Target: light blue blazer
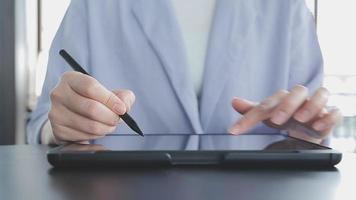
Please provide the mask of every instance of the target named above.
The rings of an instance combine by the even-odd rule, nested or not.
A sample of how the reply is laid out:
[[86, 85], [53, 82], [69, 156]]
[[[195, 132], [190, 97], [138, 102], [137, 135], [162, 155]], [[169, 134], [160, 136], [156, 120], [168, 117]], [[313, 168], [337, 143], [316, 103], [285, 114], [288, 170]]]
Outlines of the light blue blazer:
[[[312, 92], [321, 85], [323, 72], [321, 53], [317, 38], [312, 15], [306, 6], [304, 0], [217, 0], [207, 53], [201, 98], [197, 99], [188, 70], [189, 66], [180, 28], [169, 0], [73, 0], [55, 37], [50, 51], [47, 75], [37, 107], [33, 112], [27, 128], [27, 138], [29, 143], [38, 143], [41, 128], [46, 121], [50, 105], [49, 94], [58, 82], [62, 74], [71, 69], [58, 54], [60, 49], [65, 49], [77, 59], [90, 73], [108, 89], [126, 88], [134, 91], [137, 99], [130, 113], [146, 134], [153, 133], [224, 133], [240, 116], [231, 106], [231, 101], [234, 95], [254, 101], [260, 101], [281, 89], [288, 89], [297, 84], [306, 85]], [[268, 133], [277, 131], [260, 124], [250, 131]], [[115, 132], [119, 133], [133, 133], [125, 124], [121, 124]]]

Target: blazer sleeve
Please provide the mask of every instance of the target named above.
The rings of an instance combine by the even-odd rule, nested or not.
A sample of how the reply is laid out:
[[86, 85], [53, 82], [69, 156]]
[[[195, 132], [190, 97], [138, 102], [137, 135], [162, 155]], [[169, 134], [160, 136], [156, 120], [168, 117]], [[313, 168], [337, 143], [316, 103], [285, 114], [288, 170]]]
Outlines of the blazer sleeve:
[[33, 144], [40, 143], [40, 133], [43, 126], [48, 119], [48, 114], [50, 107], [50, 94], [60, 79], [62, 74], [66, 71], [71, 70], [60, 56], [58, 53], [60, 49], [65, 49], [77, 59], [85, 66], [89, 66], [88, 55], [89, 46], [88, 31], [88, 23], [86, 19], [87, 5], [86, 0], [77, 0], [71, 2], [53, 41], [50, 49], [48, 62], [46, 76], [42, 90], [41, 96], [39, 98], [36, 107], [30, 116], [30, 118], [27, 124], [26, 132], [27, 136], [27, 142]]
[[307, 7], [304, 0], [292, 0], [293, 6], [291, 6], [292, 11], [291, 12], [290, 24], [291, 28], [290, 57], [290, 70], [288, 88], [290, 88], [297, 84], [303, 85], [309, 88], [311, 94], [318, 88], [322, 85], [323, 77], [323, 60], [317, 36], [315, 27], [314, 18], [312, 14]]
[[[318, 88], [322, 86], [324, 73], [323, 66], [323, 59], [317, 35], [315, 23], [314, 18], [312, 14], [307, 7], [304, 0], [291, 0], [295, 4], [292, 6], [291, 19], [291, 25], [292, 31], [291, 35], [290, 58], [290, 70], [288, 87], [291, 88], [298, 84], [308, 87], [310, 95], [314, 93]], [[330, 138], [326, 138], [321, 144], [328, 145], [330, 141]]]

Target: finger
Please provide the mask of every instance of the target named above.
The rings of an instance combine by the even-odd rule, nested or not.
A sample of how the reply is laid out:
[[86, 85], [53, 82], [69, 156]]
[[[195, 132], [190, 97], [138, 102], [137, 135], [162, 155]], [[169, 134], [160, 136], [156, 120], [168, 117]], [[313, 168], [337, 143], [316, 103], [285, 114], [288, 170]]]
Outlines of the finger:
[[244, 99], [236, 97], [234, 97], [232, 101], [232, 106], [235, 110], [241, 114], [243, 114], [247, 112], [253, 108], [253, 107], [257, 105], [257, 103]]
[[124, 102], [126, 106], [127, 112], [129, 112], [130, 108], [131, 110], [131, 107], [135, 100], [135, 96], [133, 92], [130, 90], [115, 90], [112, 92]]
[[98, 136], [85, 133], [68, 127], [56, 124], [57, 125], [52, 125], [52, 127], [54, 134], [55, 139], [60, 143], [65, 142], [78, 142], [89, 143], [86, 141], [98, 139], [102, 137], [103, 136]]
[[339, 109], [333, 109], [328, 113], [324, 115], [324, 117], [314, 122], [312, 126], [313, 129], [321, 133], [322, 136], [327, 136], [336, 125], [342, 121], [342, 115]]
[[49, 117], [51, 121], [51, 122], [77, 130], [81, 132], [87, 133], [92, 135], [103, 136], [108, 133], [109, 133], [113, 132], [116, 128], [116, 126], [109, 126], [100, 122], [92, 120], [77, 114], [67, 109], [66, 107], [62, 106], [56, 106], [56, 107], [52, 109], [57, 109], [52, 111], [51, 110]]
[[270, 116], [271, 111], [276, 107], [283, 98], [288, 95], [288, 91], [282, 90], [271, 96], [266, 99], [243, 115], [243, 117], [238, 121], [230, 128], [229, 132], [233, 134], [240, 134], [245, 132], [256, 124], [269, 118]]
[[304, 123], [305, 123], [316, 117], [326, 105], [328, 98], [329, 94], [328, 90], [324, 88], [319, 88], [315, 93], [299, 110], [295, 113], [294, 118], [298, 121]]
[[62, 91], [61, 90], [57, 91], [54, 91], [52, 95], [51, 94], [52, 102], [57, 102], [52, 98], [56, 98], [56, 96], [58, 96], [58, 100], [56, 101], [62, 102], [65, 107], [74, 112], [85, 117], [99, 122], [104, 123], [110, 126], [115, 126], [118, 124], [119, 120], [119, 116], [103, 104], [92, 99], [84, 97], [80, 95], [68, 87], [64, 92], [67, 93], [66, 98], [64, 98], [60, 95], [56, 95], [56, 93], [61, 93]]
[[[322, 109], [318, 115], [317, 116], [317, 117], [322, 118], [326, 113], [327, 115], [328, 111], [326, 107], [322, 108]], [[330, 111], [332, 110], [331, 108]]]
[[306, 87], [299, 85], [295, 86], [291, 90], [290, 94], [284, 98], [277, 108], [273, 111], [271, 119], [271, 122], [278, 125], [281, 125], [288, 121], [298, 108], [304, 103], [308, 96], [308, 91]]
[[68, 84], [72, 89], [80, 95], [94, 100], [100, 102], [119, 115], [123, 115], [126, 111], [126, 107], [124, 102], [113, 93], [100, 84], [96, 79], [87, 75], [82, 74], [78, 72], [67, 72], [62, 76], [62, 80]]

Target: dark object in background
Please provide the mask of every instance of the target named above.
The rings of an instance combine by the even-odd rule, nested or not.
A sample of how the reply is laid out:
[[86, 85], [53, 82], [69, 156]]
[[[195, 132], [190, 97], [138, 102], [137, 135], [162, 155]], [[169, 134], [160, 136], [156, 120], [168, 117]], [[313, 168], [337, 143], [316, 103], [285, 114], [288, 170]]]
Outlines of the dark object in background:
[[11, 0], [1, 0], [0, 3], [0, 94], [2, 95], [0, 99], [0, 145], [10, 145], [15, 143], [16, 123], [16, 109], [15, 76], [15, 1]]

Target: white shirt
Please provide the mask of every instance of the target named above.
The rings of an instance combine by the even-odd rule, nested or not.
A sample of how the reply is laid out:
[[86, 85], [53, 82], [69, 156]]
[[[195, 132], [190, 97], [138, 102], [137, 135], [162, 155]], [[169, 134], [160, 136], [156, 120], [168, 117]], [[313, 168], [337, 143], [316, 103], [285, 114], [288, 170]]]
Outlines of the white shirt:
[[209, 35], [213, 17], [214, 13], [215, 4], [215, 0], [172, 0], [178, 22], [181, 28], [182, 34], [186, 49], [190, 76], [192, 79], [197, 96], [200, 96], [204, 74], [205, 58], [208, 46]]

